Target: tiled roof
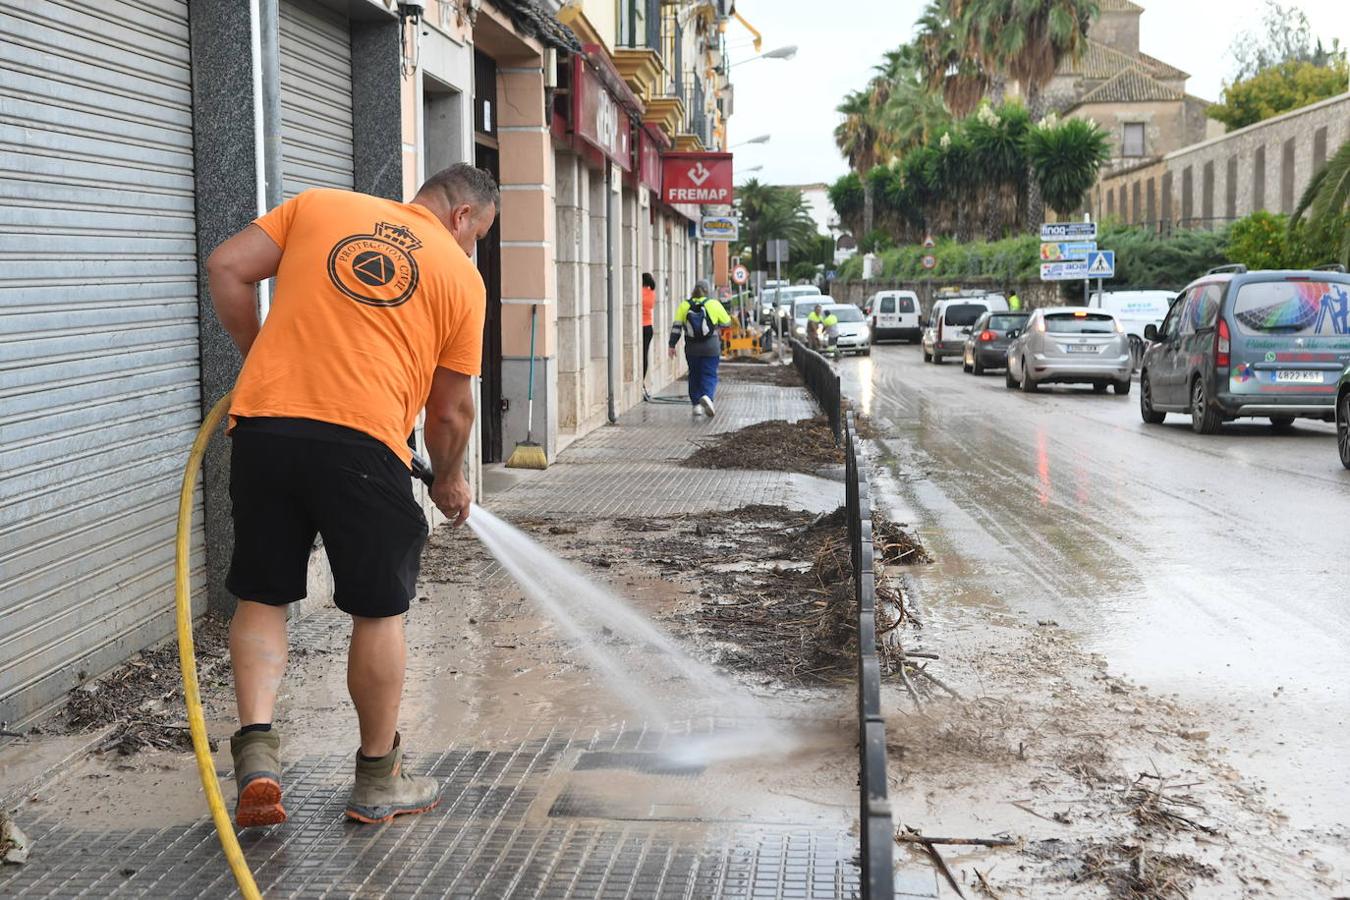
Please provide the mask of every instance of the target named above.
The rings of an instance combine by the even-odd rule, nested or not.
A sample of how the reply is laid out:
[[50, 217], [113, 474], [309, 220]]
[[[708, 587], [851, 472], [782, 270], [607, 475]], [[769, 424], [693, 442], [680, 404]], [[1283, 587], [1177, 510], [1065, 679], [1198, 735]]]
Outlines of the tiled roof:
[[1129, 0], [1102, 0], [1099, 4], [1099, 8], [1101, 12], [1119, 12], [1142, 13], [1145, 9]]
[[1165, 80], [1183, 80], [1189, 78], [1190, 74], [1154, 57], [1141, 51], [1138, 58], [1146, 63], [1156, 77]]
[[1077, 61], [1067, 57], [1061, 61], [1057, 73], [1061, 75], [1078, 75], [1089, 80], [1107, 80], [1129, 68], [1139, 68], [1162, 80], [1185, 80], [1189, 74], [1144, 52], [1132, 55], [1090, 38], [1082, 55]]
[[1136, 66], [1123, 71], [1092, 90], [1078, 100], [1076, 106], [1100, 103], [1122, 103], [1160, 101], [1178, 101], [1183, 99], [1184, 95], [1182, 91], [1170, 88]]
[[493, 4], [505, 12], [515, 26], [522, 34], [535, 38], [544, 44], [567, 52], [579, 53], [583, 50], [581, 44], [573, 32], [563, 24], [537, 0], [492, 0]]

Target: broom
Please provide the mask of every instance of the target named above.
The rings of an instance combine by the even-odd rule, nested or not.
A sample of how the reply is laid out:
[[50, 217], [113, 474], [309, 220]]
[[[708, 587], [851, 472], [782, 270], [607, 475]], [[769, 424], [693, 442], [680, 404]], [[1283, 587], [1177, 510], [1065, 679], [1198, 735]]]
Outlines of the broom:
[[534, 388], [534, 376], [537, 303], [531, 309], [531, 341], [530, 348], [529, 381], [527, 395], [528, 408], [527, 415], [527, 436], [524, 442], [518, 443], [505, 464], [507, 468], [544, 469], [548, 467], [547, 457], [541, 445], [532, 441], [532, 431]]

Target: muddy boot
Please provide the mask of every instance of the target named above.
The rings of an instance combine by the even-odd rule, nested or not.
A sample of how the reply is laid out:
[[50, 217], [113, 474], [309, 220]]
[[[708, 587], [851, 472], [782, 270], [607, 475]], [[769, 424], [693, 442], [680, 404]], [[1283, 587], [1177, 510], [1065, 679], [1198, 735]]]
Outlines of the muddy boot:
[[264, 826], [278, 824], [286, 820], [287, 815], [282, 805], [280, 776], [281, 768], [279, 753], [280, 737], [275, 730], [263, 732], [236, 733], [230, 740], [236, 783], [238, 789], [235, 816], [236, 824], [240, 827]]
[[375, 823], [386, 822], [399, 815], [425, 812], [438, 804], [441, 786], [434, 778], [408, 775], [401, 768], [402, 759], [401, 736], [396, 734], [393, 748], [389, 754], [376, 760], [365, 760], [357, 753], [355, 783], [346, 808], [347, 817], [360, 822]]

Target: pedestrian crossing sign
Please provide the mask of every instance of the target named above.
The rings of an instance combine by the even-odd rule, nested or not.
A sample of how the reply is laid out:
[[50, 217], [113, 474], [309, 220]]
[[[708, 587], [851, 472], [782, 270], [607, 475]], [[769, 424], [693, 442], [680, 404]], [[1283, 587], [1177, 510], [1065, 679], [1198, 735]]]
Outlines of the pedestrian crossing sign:
[[1094, 251], [1087, 254], [1087, 276], [1091, 278], [1110, 278], [1115, 276], [1115, 258], [1114, 251]]

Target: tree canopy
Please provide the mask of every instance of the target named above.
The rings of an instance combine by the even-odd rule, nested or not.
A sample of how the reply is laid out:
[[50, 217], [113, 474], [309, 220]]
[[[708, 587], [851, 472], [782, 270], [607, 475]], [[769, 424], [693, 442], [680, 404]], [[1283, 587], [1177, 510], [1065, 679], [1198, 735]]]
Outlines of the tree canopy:
[[1343, 54], [1324, 65], [1302, 60], [1290, 60], [1277, 63], [1263, 69], [1247, 79], [1224, 87], [1221, 101], [1209, 107], [1207, 114], [1233, 130], [1257, 123], [1266, 119], [1343, 93], [1350, 77], [1350, 69]]

